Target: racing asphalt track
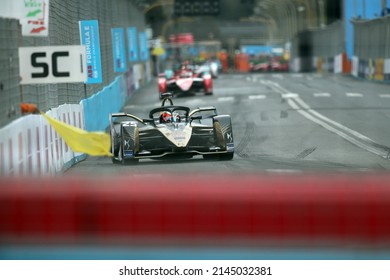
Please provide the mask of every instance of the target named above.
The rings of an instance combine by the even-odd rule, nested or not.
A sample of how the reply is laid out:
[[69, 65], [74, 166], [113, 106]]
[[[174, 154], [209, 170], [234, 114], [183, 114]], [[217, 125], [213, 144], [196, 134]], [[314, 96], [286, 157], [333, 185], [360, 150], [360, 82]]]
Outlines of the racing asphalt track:
[[[64, 175], [111, 175], [122, 174], [147, 176], [169, 172], [180, 173], [234, 173], [299, 174], [305, 172], [327, 172], [331, 173], [350, 172], [382, 171], [390, 169], [390, 85], [359, 80], [339, 75], [306, 73], [302, 74], [286, 73], [246, 73], [242, 74], [224, 74], [214, 81], [214, 96], [199, 95], [174, 98], [174, 104], [192, 107], [215, 105], [220, 114], [230, 114], [232, 117], [234, 140], [236, 152], [233, 161], [206, 161], [200, 156], [184, 160], [141, 160], [137, 166], [124, 166], [112, 163], [109, 157], [90, 157], [66, 171]], [[150, 109], [161, 105], [157, 94], [157, 81], [153, 80], [150, 84], [135, 93], [122, 110], [146, 118]]]

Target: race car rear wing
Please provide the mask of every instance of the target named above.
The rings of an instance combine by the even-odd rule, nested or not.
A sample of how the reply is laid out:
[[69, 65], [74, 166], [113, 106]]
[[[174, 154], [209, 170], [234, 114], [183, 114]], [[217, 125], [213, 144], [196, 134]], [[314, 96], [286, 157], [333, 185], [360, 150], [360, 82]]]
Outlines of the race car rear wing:
[[111, 125], [112, 123], [112, 119], [116, 117], [128, 117], [133, 119], [144, 124], [152, 122], [153, 124], [153, 120], [151, 119], [142, 119], [134, 115], [122, 112], [118, 113], [113, 113], [109, 115], [109, 121]]
[[205, 107], [199, 107], [196, 109], [192, 110], [189, 114], [190, 118], [193, 115], [197, 113], [211, 111], [213, 112], [213, 115], [218, 115], [216, 107], [212, 106], [209, 106]]

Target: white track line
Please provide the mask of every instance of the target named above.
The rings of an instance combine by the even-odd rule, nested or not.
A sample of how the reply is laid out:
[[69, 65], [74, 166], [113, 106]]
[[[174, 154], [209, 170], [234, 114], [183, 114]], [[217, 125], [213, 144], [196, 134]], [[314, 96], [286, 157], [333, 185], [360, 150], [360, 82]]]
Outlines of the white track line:
[[220, 97], [216, 100], [223, 102], [234, 101], [234, 97]]
[[282, 93], [282, 98], [287, 99], [292, 98], [296, 98], [300, 96], [296, 93], [285, 92], [287, 93]]
[[251, 95], [247, 97], [249, 98], [249, 100], [264, 99], [267, 97], [264, 95]]
[[314, 93], [312, 94], [316, 97], [330, 97], [331, 96], [330, 93]]
[[359, 93], [346, 93], [346, 96], [349, 97], [363, 97], [363, 94]]

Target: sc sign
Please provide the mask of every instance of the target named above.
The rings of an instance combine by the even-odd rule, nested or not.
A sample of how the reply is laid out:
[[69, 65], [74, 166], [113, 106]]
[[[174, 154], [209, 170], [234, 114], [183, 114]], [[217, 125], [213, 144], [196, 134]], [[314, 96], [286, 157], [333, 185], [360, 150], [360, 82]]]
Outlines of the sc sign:
[[59, 83], [69, 83], [86, 82], [86, 65], [85, 46], [47, 46], [43, 47], [19, 47], [19, 65], [21, 81], [21, 84]]

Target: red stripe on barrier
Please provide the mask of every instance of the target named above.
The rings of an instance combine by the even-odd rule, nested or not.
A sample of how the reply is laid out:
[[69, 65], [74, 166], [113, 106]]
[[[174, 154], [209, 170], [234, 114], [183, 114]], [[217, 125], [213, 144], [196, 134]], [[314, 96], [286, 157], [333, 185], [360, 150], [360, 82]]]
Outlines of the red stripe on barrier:
[[[63, 113], [63, 122], [67, 124], [70, 124], [69, 112], [68, 115], [68, 119], [66, 119], [66, 115], [67, 114]], [[65, 142], [64, 144], [65, 148], [65, 153], [68, 152], [68, 146]], [[62, 146], [62, 137], [61, 139], [61, 148]]]
[[22, 134], [21, 131], [18, 135], [18, 139], [19, 149], [18, 151], [19, 155], [19, 175], [22, 175], [23, 173], [23, 147]]
[[13, 157], [13, 152], [12, 139], [9, 139], [8, 143], [9, 149], [9, 166], [10, 164], [9, 174], [12, 175], [14, 174]]
[[82, 129], [83, 129], [83, 124], [81, 120], [81, 112], [79, 112], [78, 115], [78, 119], [79, 123], [78, 127]]
[[47, 130], [47, 125], [45, 125], [45, 157], [46, 173], [44, 174], [49, 174], [49, 138]]
[[40, 131], [38, 125], [36, 128], [36, 133], [37, 153], [37, 170], [38, 175], [41, 175], [41, 155], [40, 138]]
[[191, 182], [187, 181], [189, 176], [177, 176], [169, 174], [165, 177], [145, 178], [130, 177], [114, 178], [61, 178], [22, 181], [7, 179], [1, 180], [0, 199], [0, 236], [55, 238], [61, 236], [84, 238], [97, 237], [105, 240], [120, 237], [131, 239], [136, 238], [151, 238], [163, 240], [175, 238], [224, 240], [228, 239], [259, 240], [275, 239], [279, 242], [295, 240], [303, 240], [314, 243], [325, 240], [337, 241], [342, 243], [355, 242], [363, 242], [367, 244], [379, 244], [390, 241], [390, 177], [381, 175], [328, 178], [324, 176], [296, 177], [223, 176], [223, 177], [191, 175]]
[[51, 126], [51, 135], [54, 134], [55, 141], [55, 145], [54, 149], [55, 147], [57, 157], [56, 158], [58, 162], [59, 159], [59, 143], [58, 143], [59, 141], [58, 136], [56, 132], [53, 133], [53, 129]]
[[[51, 156], [53, 163], [54, 161], [55, 153], [54, 148], [55, 150], [55, 140], [53, 140], [53, 129], [51, 125], [50, 127], [50, 142]], [[58, 154], [57, 155], [58, 157]]]
[[46, 174], [48, 174], [49, 170], [49, 151], [48, 134], [48, 127], [49, 126], [45, 125], [45, 150], [46, 166]]
[[27, 131], [27, 147], [28, 153], [27, 151], [28, 165], [28, 172], [27, 174], [31, 175], [32, 173], [32, 141], [31, 131], [30, 127]]

